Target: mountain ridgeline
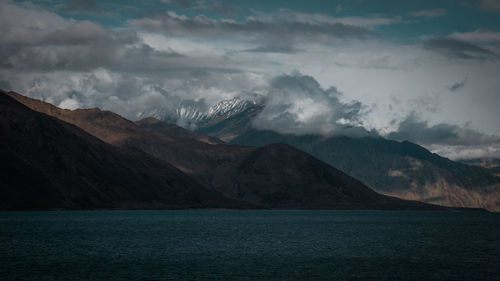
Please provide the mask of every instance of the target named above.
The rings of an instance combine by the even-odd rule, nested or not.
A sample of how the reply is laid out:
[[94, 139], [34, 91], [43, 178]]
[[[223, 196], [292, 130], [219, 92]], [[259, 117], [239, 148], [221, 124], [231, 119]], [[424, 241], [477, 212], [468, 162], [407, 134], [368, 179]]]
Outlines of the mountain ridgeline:
[[218, 207], [237, 208], [244, 205], [207, 189], [171, 165], [138, 150], [126, 147], [117, 147], [104, 142], [89, 134], [80, 128], [50, 116], [34, 111], [19, 103], [7, 95], [0, 93], [0, 147], [2, 175], [0, 185], [1, 194], [0, 209], [85, 209], [108, 208], [112, 209], [163, 208], [197, 208]]
[[249, 103], [245, 107], [241, 107], [225, 118], [198, 123], [198, 132], [219, 138], [231, 144], [239, 145], [262, 146], [277, 142], [289, 144], [305, 152], [360, 180], [378, 192], [405, 199], [422, 201], [435, 204], [460, 207], [485, 208], [492, 210], [500, 210], [500, 174], [498, 166], [485, 168], [456, 162], [432, 153], [419, 145], [406, 141], [400, 142], [372, 136], [360, 137], [305, 135], [301, 136], [281, 134], [273, 131], [258, 130], [252, 127], [252, 121], [260, 112], [265, 105], [258, 103]]
[[149, 118], [135, 123], [111, 112], [92, 109], [64, 110], [47, 103], [25, 97], [13, 92], [1, 92], [2, 151], [4, 163], [1, 187], [3, 196], [0, 200], [0, 209], [60, 208], [207, 208], [270, 208], [317, 209], [447, 209], [438, 206], [381, 195], [350, 176], [303, 152], [286, 144], [272, 144], [261, 147], [253, 147], [224, 144], [219, 140], [196, 133]]

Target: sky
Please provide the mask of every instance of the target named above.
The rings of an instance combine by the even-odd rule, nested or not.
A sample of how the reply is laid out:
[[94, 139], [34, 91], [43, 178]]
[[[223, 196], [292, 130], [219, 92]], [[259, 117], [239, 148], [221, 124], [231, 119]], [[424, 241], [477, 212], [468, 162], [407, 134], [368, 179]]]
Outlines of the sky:
[[0, 0], [0, 88], [14, 91], [70, 109], [96, 107], [116, 112], [132, 120], [154, 113], [169, 117], [181, 104], [194, 104], [203, 110], [222, 100], [235, 97], [264, 100], [266, 106], [253, 122], [255, 128], [275, 130], [282, 133], [362, 136], [372, 134], [396, 140], [409, 140], [424, 146], [432, 151], [453, 159], [500, 156], [500, 0], [426, 1], [353, 0], [349, 1], [290, 1], [155, 0], [147, 1], [98, 1], [80, 0], [58, 1], [39, 0], [31, 2]]

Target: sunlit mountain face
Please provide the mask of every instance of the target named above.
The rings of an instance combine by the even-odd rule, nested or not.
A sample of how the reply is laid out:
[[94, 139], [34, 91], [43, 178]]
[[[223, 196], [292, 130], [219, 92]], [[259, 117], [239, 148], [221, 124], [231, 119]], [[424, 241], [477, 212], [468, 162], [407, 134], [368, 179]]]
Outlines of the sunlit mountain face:
[[68, 109], [97, 107], [115, 112], [133, 120], [151, 116], [194, 129], [211, 121], [226, 118], [250, 108], [259, 108], [252, 116], [251, 128], [297, 136], [308, 135], [358, 137], [360, 132], [396, 140], [409, 140], [451, 159], [491, 158], [500, 157], [500, 78], [500, 0], [431, 1], [276, 1], [165, 0], [151, 1], [35, 1], [1, 1], [0, 6], [0, 89], [17, 91]]

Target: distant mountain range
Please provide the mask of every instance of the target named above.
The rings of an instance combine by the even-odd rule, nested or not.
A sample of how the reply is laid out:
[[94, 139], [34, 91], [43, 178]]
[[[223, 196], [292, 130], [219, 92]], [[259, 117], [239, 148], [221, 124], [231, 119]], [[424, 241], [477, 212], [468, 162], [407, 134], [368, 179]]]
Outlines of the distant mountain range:
[[[16, 93], [3, 91], [0, 95], [1, 148], [3, 174], [1, 184], [2, 196], [0, 200], [0, 209], [56, 208], [269, 208], [320, 209], [444, 209], [438, 206], [386, 196], [375, 192], [356, 179], [305, 153], [286, 144], [276, 144], [254, 147], [224, 144], [219, 140], [150, 118], [134, 123], [114, 113], [97, 109], [64, 110], [47, 103], [25, 97]], [[228, 115], [216, 115], [221, 116], [220, 123], [228, 119]]]
[[334, 136], [328, 137], [316, 135], [308, 135], [300, 136], [279, 134], [273, 131], [264, 131], [254, 129], [251, 124], [254, 117], [259, 114], [265, 104], [249, 101], [244, 107], [240, 107], [230, 115], [207, 122], [197, 123], [197, 131], [204, 134], [219, 138], [231, 144], [257, 146], [262, 146], [274, 143], [286, 143], [302, 150], [360, 180], [378, 192], [406, 199], [450, 206], [472, 207], [487, 208], [491, 210], [500, 210], [500, 169], [496, 167], [482, 167], [468, 163], [458, 163], [430, 152], [426, 149], [416, 144], [406, 141], [401, 142], [385, 139], [381, 137], [368, 137], [356, 138], [341, 136]]

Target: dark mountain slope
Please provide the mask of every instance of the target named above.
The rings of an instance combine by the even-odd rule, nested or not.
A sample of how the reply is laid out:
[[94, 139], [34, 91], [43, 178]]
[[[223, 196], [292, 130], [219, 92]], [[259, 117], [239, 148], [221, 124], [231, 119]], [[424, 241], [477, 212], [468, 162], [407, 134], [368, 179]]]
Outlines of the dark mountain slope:
[[166, 123], [158, 119], [152, 117], [148, 117], [140, 120], [135, 123], [141, 127], [170, 137], [192, 139], [210, 144], [221, 144], [225, 143], [222, 140], [199, 133], [191, 131], [179, 126], [172, 124]]
[[209, 123], [202, 123], [198, 125], [200, 126], [197, 131], [198, 132], [207, 135], [216, 137], [226, 142], [230, 141], [234, 138], [246, 132], [251, 129], [251, 120], [262, 110], [262, 106], [258, 105], [254, 105], [247, 108], [243, 111], [236, 114], [230, 116], [225, 119], [214, 120]]
[[497, 176], [498, 177], [500, 177], [500, 159], [496, 158], [477, 158], [473, 159], [462, 160], [459, 162], [469, 165], [477, 166], [482, 167], [487, 169]]
[[416, 202], [410, 202], [381, 195], [376, 193], [358, 181], [314, 158], [288, 145], [271, 145], [260, 148], [219, 144], [213, 145], [188, 138], [178, 138], [167, 136], [142, 128], [127, 120], [113, 113], [94, 110], [63, 111], [39, 101], [29, 99], [29, 104], [38, 110], [52, 114], [80, 126], [105, 141], [124, 147], [134, 147], [177, 167], [205, 186], [230, 198], [245, 201], [266, 208], [310, 208], [333, 209], [439, 209], [439, 207]]
[[480, 167], [471, 166], [456, 162], [432, 153], [420, 146], [409, 142], [400, 142], [379, 138], [370, 137], [358, 138], [340, 137], [300, 136], [284, 135], [270, 131], [247, 130], [247, 132], [233, 139], [231, 143], [235, 144], [261, 146], [271, 143], [280, 142], [287, 143], [304, 151], [362, 181], [372, 187], [377, 191], [402, 198], [452, 206], [467, 207], [478, 207], [496, 210], [500, 207], [500, 179], [487, 169]]
[[110, 208], [162, 208], [239, 207], [236, 203], [218, 194], [206, 189], [175, 168], [142, 152], [127, 148], [118, 148], [100, 141], [77, 127], [41, 113], [33, 111], [4, 94], [0, 92], [0, 149], [2, 174], [0, 185], [0, 209], [43, 209], [64, 208], [77, 209]]
[[303, 152], [285, 144], [271, 144], [255, 150], [246, 157], [231, 165], [222, 166], [217, 172], [213, 181], [213, 187], [227, 196], [266, 206], [272, 206], [280, 208], [340, 209], [403, 209], [436, 208], [419, 202], [407, 201], [381, 195], [368, 188], [359, 181]]
[[98, 138], [110, 144], [136, 148], [173, 165], [182, 171], [195, 178], [205, 186], [210, 186], [215, 168], [223, 163], [234, 161], [239, 154], [254, 148], [225, 145], [213, 145], [193, 139], [174, 137], [143, 128], [132, 122], [110, 111], [102, 111], [98, 109], [87, 109], [65, 110], [44, 102], [26, 97], [13, 92], [8, 92], [9, 95], [31, 108], [37, 111], [50, 115], [77, 126]]

